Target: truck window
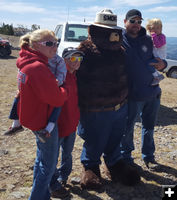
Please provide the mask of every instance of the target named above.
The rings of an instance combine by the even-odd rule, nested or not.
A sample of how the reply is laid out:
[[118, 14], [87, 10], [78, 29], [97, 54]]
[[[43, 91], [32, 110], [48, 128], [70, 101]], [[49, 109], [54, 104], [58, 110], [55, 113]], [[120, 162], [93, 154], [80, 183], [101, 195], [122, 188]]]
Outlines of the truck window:
[[66, 28], [65, 37], [65, 41], [71, 41], [80, 42], [86, 40], [88, 36], [88, 27], [87, 25], [77, 24], [68, 24], [68, 26]]

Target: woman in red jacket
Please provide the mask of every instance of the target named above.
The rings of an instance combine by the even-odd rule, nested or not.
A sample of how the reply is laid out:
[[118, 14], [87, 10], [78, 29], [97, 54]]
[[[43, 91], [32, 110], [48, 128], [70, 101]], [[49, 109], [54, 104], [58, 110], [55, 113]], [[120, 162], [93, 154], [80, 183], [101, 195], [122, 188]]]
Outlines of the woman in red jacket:
[[55, 170], [58, 158], [59, 147], [58, 132], [57, 125], [53, 130], [50, 137], [46, 139], [43, 144], [39, 139], [37, 133], [47, 125], [47, 122], [53, 108], [56, 107], [62, 106], [67, 98], [67, 94], [65, 89], [58, 86], [56, 79], [48, 67], [48, 59], [53, 57], [56, 53], [58, 44], [55, 35], [52, 31], [46, 30], [37, 30], [20, 38], [20, 48], [21, 46], [20, 56], [17, 61], [17, 67], [19, 68], [18, 79], [18, 83], [20, 95], [18, 106], [18, 113], [19, 119], [21, 124], [26, 127], [33, 131], [36, 135], [37, 150], [36, 159], [34, 166], [34, 174], [32, 191], [29, 200], [50, 200], [50, 193], [48, 187], [52, 176]]

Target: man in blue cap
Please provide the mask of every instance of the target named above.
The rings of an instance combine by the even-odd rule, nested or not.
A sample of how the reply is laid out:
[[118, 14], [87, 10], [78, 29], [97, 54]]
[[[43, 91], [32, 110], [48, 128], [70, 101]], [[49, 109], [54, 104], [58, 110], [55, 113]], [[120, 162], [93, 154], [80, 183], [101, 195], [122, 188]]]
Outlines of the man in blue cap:
[[[160, 102], [161, 90], [159, 85], [152, 86], [151, 84], [153, 77], [148, 67], [149, 61], [154, 58], [153, 55], [153, 45], [150, 36], [146, 35], [146, 30], [141, 25], [143, 19], [140, 10], [133, 9], [128, 11], [124, 20], [125, 30], [123, 34], [123, 45], [126, 50], [126, 58], [128, 70], [128, 74], [130, 85], [129, 89], [128, 116], [128, 123], [126, 131], [122, 140], [122, 154], [124, 158], [128, 163], [133, 164], [133, 159], [131, 153], [134, 149], [133, 138], [134, 126], [137, 115], [141, 114], [140, 115], [142, 123], [142, 145], [141, 150], [142, 154], [142, 158], [148, 168], [153, 169], [157, 166], [157, 164], [154, 157], [155, 147], [153, 135], [154, 133], [154, 128], [158, 111], [160, 106]], [[156, 58], [157, 62], [152, 64], [157, 70], [162, 71], [167, 65], [166, 61]]]

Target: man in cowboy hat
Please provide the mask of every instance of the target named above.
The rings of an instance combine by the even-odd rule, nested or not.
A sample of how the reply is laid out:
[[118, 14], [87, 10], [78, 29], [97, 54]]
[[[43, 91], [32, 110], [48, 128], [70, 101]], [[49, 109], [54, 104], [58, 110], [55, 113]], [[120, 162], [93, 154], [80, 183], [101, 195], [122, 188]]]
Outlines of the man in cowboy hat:
[[84, 141], [81, 157], [81, 162], [83, 165], [83, 173], [81, 179], [81, 186], [84, 188], [97, 188], [102, 185], [99, 165], [101, 164], [100, 158], [103, 155], [106, 166], [112, 180], [116, 182], [118, 181], [126, 185], [136, 185], [140, 180], [140, 176], [136, 170], [125, 163], [122, 159], [120, 148], [120, 142], [125, 129], [128, 114], [127, 109], [128, 82], [125, 67], [125, 56], [124, 51], [121, 46], [122, 40], [122, 30], [117, 25], [117, 16], [108, 9], [104, 9], [96, 15], [95, 22], [88, 27], [89, 38], [81, 43], [78, 49], [85, 53], [80, 68], [77, 73], [78, 93], [80, 113], [80, 122], [78, 128], [78, 133]]

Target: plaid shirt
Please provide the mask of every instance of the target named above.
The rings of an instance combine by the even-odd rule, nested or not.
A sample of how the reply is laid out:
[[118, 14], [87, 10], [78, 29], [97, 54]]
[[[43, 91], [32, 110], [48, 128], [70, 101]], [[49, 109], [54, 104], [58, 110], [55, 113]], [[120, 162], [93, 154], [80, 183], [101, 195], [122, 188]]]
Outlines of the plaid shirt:
[[59, 81], [59, 85], [62, 85], [65, 80], [67, 71], [65, 63], [63, 58], [62, 58], [58, 55], [56, 54], [53, 58], [49, 59], [48, 63], [50, 64], [48, 66], [51, 71], [55, 76], [58, 81]]

